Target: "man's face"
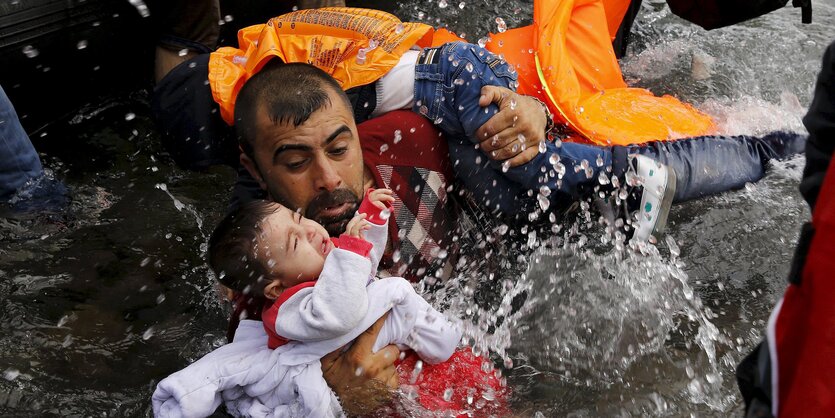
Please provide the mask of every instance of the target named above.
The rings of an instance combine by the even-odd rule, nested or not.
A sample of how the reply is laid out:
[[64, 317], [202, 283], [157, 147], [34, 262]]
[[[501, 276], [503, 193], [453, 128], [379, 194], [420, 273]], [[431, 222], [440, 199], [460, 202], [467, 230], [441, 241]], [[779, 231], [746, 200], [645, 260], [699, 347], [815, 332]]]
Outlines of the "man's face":
[[253, 149], [253, 160], [241, 153], [241, 162], [268, 193], [273, 200], [301, 213], [324, 226], [332, 236], [337, 236], [344, 231], [345, 226], [356, 210], [363, 192], [363, 175], [364, 169], [360, 144], [352, 112], [340, 97], [329, 90], [330, 103], [313, 113], [305, 123], [295, 128], [291, 123], [275, 125], [262, 107], [257, 113], [257, 132]]

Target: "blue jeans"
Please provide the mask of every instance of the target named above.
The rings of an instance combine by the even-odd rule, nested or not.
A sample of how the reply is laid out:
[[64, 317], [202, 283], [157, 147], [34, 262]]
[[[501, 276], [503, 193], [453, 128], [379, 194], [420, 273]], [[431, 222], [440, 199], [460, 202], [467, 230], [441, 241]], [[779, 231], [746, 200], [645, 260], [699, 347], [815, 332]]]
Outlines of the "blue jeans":
[[514, 89], [517, 75], [506, 62], [479, 46], [457, 42], [423, 50], [416, 66], [414, 110], [433, 120], [446, 135], [454, 168], [459, 181], [485, 206], [512, 215], [528, 209], [534, 200], [527, 191], [534, 191], [533, 196], [544, 187], [549, 190], [551, 202], [562, 208], [569, 202], [589, 195], [599, 183], [600, 173], [622, 177], [628, 168], [628, 154], [643, 154], [666, 164], [677, 172], [676, 202], [739, 188], [763, 177], [768, 160], [803, 153], [807, 136], [777, 131], [763, 137], [741, 136], [703, 136], [668, 142], [656, 142], [645, 145], [605, 147], [574, 143], [557, 144], [547, 141], [545, 149], [529, 162], [519, 167], [502, 169], [501, 164], [491, 161], [476, 144], [475, 131], [499, 110], [494, 104], [482, 109], [477, 105], [482, 86], [493, 85]]
[[773, 132], [760, 137], [743, 135], [739, 136], [707, 136], [690, 138], [673, 141], [659, 141], [640, 146], [614, 147], [617, 161], [618, 154], [639, 153], [661, 162], [675, 170], [677, 177], [677, 187], [674, 201], [679, 202], [741, 188], [747, 183], [757, 181], [764, 176], [769, 159], [779, 160], [804, 152], [807, 139], [807, 135], [788, 132]]

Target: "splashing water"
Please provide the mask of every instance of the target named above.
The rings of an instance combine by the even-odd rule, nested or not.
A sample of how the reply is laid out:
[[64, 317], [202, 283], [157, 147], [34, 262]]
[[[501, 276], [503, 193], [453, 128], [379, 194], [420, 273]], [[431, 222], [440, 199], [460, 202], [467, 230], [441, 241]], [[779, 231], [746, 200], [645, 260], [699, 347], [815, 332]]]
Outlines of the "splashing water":
[[150, 16], [150, 11], [148, 7], [144, 1], [142, 0], [128, 0], [131, 5], [135, 7], [138, 13], [144, 18], [146, 18]]

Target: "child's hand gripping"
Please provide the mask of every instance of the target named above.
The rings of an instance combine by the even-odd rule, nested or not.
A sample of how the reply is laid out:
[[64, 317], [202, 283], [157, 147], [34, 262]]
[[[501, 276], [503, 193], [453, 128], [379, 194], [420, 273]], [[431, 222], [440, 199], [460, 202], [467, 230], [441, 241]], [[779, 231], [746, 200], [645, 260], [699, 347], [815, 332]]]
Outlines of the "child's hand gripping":
[[373, 190], [368, 193], [366, 198], [369, 202], [380, 210], [381, 217], [385, 218], [390, 214], [389, 209], [395, 200], [392, 190], [385, 188], [379, 188]]
[[[367, 193], [364, 201], [360, 208], [360, 212], [352, 218], [347, 225], [344, 234], [364, 239], [363, 232], [370, 228], [371, 223], [378, 224], [384, 224], [390, 213], [390, 208], [395, 199], [393, 193], [390, 189], [381, 188], [372, 190]], [[374, 208], [368, 208], [370, 206]]]

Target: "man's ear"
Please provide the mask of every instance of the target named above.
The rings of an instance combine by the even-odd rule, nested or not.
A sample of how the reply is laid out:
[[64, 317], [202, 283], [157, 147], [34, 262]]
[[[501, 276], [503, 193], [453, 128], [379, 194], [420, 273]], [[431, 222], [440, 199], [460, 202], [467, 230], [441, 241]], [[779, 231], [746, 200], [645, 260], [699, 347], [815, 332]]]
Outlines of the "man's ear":
[[256, 163], [239, 147], [240, 152], [239, 157], [240, 162], [246, 169], [254, 179], [258, 182], [259, 186], [262, 190], [267, 190], [266, 184], [258, 169]]
[[264, 289], [264, 296], [269, 299], [273, 300], [277, 299], [283, 290], [283, 287], [280, 280], [274, 279], [267, 284]]

